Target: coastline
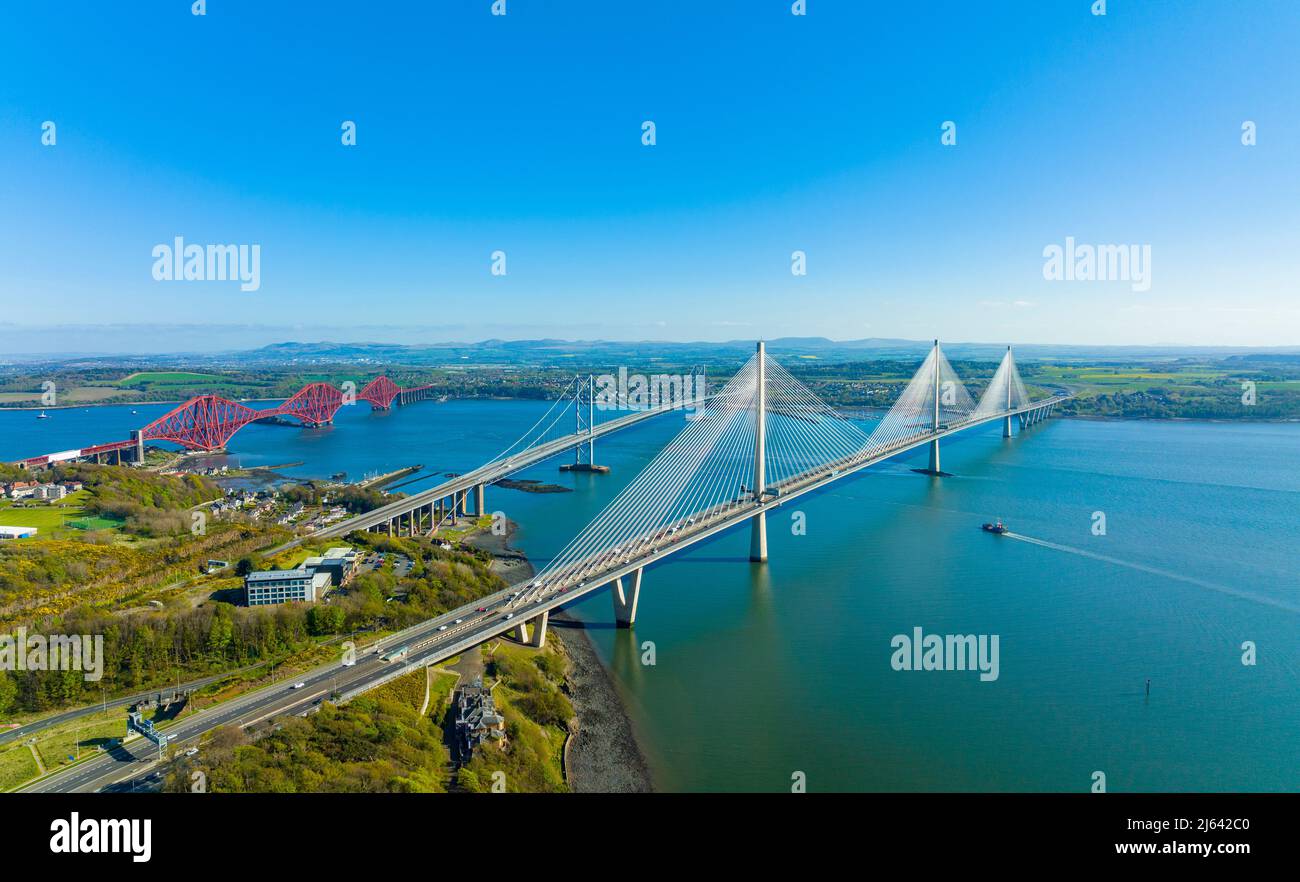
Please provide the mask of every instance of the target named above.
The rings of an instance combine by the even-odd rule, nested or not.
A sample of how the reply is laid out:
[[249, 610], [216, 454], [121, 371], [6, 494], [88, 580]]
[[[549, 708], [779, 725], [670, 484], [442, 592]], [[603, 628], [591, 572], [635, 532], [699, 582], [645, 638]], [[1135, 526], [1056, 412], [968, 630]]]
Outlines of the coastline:
[[[610, 673], [601, 660], [583, 624], [563, 611], [557, 611], [550, 618], [550, 633], [563, 644], [570, 661], [570, 668], [566, 675], [566, 692], [575, 710], [576, 726], [566, 745], [564, 766], [566, 782], [574, 793], [621, 793], [652, 792], [654, 788], [649, 766], [625, 704]], [[509, 521], [506, 536], [497, 536], [483, 530], [465, 539], [465, 544], [488, 552], [494, 557], [493, 570], [510, 584], [526, 581], [534, 575], [535, 569], [525, 555], [510, 544], [517, 525]]]

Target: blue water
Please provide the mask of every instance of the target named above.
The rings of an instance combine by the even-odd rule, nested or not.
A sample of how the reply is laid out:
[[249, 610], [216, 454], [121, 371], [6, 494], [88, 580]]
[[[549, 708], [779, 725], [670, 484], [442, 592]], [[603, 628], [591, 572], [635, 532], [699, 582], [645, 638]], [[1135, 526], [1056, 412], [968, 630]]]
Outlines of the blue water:
[[[647, 570], [636, 627], [630, 632], [612, 629], [609, 596], [603, 592], [576, 605], [625, 695], [661, 789], [788, 791], [793, 772], [805, 772], [810, 790], [1088, 790], [1094, 771], [1104, 771], [1109, 790], [1298, 790], [1300, 779], [1300, 425], [1052, 420], [1006, 442], [995, 425], [944, 443], [945, 480], [914, 474], [925, 452], [874, 468], [769, 516], [770, 563], [748, 564], [748, 533], [738, 530]], [[430, 475], [467, 470], [509, 445], [549, 405], [514, 401], [423, 403], [385, 414], [346, 407], [330, 429], [249, 426], [232, 441], [231, 459], [245, 466], [306, 461], [286, 473], [315, 477], [346, 470], [353, 477], [422, 462]], [[596, 460], [614, 468], [609, 475], [559, 473], [553, 460], [520, 476], [569, 486], [573, 493], [545, 495], [489, 488], [488, 504], [520, 523], [516, 542], [540, 565], [595, 515], [685, 421], [671, 414], [599, 442]], [[0, 412], [0, 458], [9, 459], [115, 439], [166, 410], [167, 406], [53, 411], [53, 419], [36, 422], [30, 412]], [[927, 633], [999, 634], [1000, 677], [984, 683], [972, 672], [906, 672], [890, 667], [891, 638], [919, 626]], [[977, 524], [1000, 515], [1026, 541], [983, 534]], [[808, 534], [791, 535], [790, 514], [804, 512]], [[1257, 665], [1242, 665], [1242, 642], [1257, 646]], [[1095, 511], [1106, 513], [1106, 536], [1092, 535]], [[653, 643], [655, 665], [641, 664], [645, 642]]]

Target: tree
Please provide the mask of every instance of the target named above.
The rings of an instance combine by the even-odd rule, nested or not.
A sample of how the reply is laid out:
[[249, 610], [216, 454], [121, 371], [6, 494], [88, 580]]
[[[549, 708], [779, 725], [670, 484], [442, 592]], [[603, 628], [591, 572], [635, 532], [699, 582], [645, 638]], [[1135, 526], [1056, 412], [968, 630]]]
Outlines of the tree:
[[235, 572], [238, 577], [245, 577], [255, 570], [255, 564], [251, 556], [246, 556], [237, 561]]
[[7, 713], [11, 707], [15, 706], [18, 689], [17, 685], [6, 671], [0, 671], [0, 715]]

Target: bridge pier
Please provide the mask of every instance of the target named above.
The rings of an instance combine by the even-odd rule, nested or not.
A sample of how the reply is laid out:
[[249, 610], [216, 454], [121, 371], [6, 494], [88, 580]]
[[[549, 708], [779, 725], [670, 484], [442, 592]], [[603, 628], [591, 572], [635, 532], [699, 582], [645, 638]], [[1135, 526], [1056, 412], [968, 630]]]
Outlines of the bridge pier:
[[1012, 438], [1012, 425], [1011, 416], [1006, 416], [1003, 421], [1003, 427], [1002, 438]]
[[766, 562], [768, 558], [767, 545], [767, 536], [765, 512], [760, 512], [751, 519], [751, 539], [750, 562]]
[[617, 626], [621, 628], [631, 628], [634, 624], [644, 568], [638, 568], [631, 576], [631, 585], [624, 585], [624, 576], [613, 580], [611, 592], [613, 600], [615, 618]]
[[135, 444], [135, 460], [137, 464], [144, 464], [144, 431], [141, 429], [131, 430], [131, 437]]
[[530, 636], [526, 637], [525, 642], [530, 646], [539, 649], [544, 648], [548, 627], [549, 615], [549, 611], [544, 611], [526, 623], [532, 627]]
[[928, 471], [935, 476], [941, 474], [940, 463], [940, 455], [939, 440], [936, 438], [929, 443], [929, 462]]
[[474, 504], [475, 508], [474, 513], [475, 517], [480, 518], [484, 516], [485, 512], [485, 485], [481, 483], [474, 486], [475, 500]]

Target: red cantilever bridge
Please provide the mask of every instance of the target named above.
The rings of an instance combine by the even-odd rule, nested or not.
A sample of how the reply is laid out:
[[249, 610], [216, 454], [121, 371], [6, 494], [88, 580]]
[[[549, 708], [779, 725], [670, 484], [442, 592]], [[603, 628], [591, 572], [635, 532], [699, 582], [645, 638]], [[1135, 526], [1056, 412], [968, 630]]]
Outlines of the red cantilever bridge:
[[323, 382], [310, 383], [276, 408], [258, 409], [212, 394], [192, 398], [139, 430], [133, 431], [131, 439], [27, 459], [20, 464], [30, 467], [38, 467], [57, 461], [94, 457], [135, 448], [137, 458], [142, 457], [144, 441], [170, 441], [191, 450], [212, 451], [224, 448], [234, 434], [249, 423], [270, 417], [291, 417], [307, 427], [318, 427], [331, 423], [338, 410], [346, 404], [368, 401], [376, 411], [389, 409], [395, 400], [408, 404], [429, 397], [432, 385], [401, 388], [387, 376], [379, 376], [368, 383], [357, 393], [352, 385], [345, 391]]

